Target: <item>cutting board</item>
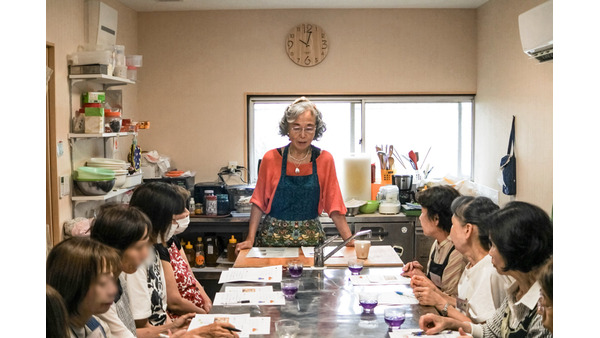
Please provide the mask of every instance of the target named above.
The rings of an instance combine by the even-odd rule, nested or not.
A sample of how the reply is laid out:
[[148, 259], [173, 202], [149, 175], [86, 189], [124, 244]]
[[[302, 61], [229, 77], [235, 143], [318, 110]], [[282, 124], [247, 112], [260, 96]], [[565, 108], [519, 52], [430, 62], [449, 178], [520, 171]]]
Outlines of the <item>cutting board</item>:
[[[314, 261], [312, 257], [305, 257], [299, 247], [299, 254], [298, 258], [246, 258], [250, 249], [241, 250], [234, 264], [234, 268], [251, 267], [260, 267], [276, 265], [281, 265], [286, 266], [288, 261], [296, 259], [302, 262], [303, 266], [314, 266]], [[380, 246], [371, 246], [368, 259], [364, 261], [364, 267], [398, 267], [404, 265], [401, 259], [391, 246], [386, 245]], [[346, 247], [340, 250], [344, 256], [342, 257], [330, 257], [325, 263], [325, 267], [346, 267], [349, 259], [356, 258], [354, 247]]]

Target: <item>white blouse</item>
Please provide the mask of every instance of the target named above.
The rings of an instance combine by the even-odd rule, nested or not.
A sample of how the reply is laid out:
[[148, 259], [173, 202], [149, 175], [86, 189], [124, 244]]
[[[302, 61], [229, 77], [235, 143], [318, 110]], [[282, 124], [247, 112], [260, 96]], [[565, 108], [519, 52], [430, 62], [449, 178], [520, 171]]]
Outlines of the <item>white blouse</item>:
[[492, 264], [491, 256], [487, 255], [473, 266], [467, 266], [464, 270], [460, 278], [458, 285], [458, 298], [465, 300], [468, 304], [468, 313], [464, 313], [471, 318], [474, 323], [482, 323], [491, 318], [506, 296], [506, 288], [512, 283], [511, 279], [507, 276], [500, 275]]

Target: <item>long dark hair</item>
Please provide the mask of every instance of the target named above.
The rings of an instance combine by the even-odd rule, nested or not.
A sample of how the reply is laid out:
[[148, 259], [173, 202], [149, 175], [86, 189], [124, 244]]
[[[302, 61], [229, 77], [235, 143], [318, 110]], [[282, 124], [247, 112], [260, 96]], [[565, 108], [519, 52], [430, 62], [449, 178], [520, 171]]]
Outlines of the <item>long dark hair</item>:
[[148, 217], [152, 223], [152, 230], [149, 237], [151, 242], [156, 243], [158, 237], [164, 238], [170, 227], [174, 215], [183, 213], [185, 209], [185, 202], [183, 198], [175, 189], [173, 185], [163, 182], [153, 182], [142, 185], [135, 190], [130, 201], [130, 206], [136, 207], [143, 211]]

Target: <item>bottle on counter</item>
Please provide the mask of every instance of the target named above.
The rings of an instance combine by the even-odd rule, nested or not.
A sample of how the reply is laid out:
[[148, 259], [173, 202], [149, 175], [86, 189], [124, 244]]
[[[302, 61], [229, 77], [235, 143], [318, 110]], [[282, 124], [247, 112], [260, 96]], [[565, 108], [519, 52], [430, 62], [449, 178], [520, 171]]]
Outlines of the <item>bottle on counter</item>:
[[215, 195], [213, 190], [206, 190], [205, 193], [205, 206], [204, 204], [205, 209], [204, 211], [207, 216], [217, 216], [218, 209], [217, 208], [217, 196]]
[[217, 260], [219, 256], [218, 248], [216, 242], [216, 238], [212, 236], [207, 236], [206, 239], [206, 249], [205, 262], [206, 266], [211, 267], [216, 267], [217, 265]]
[[194, 213], [197, 215], [202, 215], [203, 213], [203, 207], [202, 203], [195, 203], [195, 208]]
[[193, 197], [191, 197], [190, 200], [189, 204], [189, 208], [188, 209], [190, 213], [195, 213], [196, 206], [195, 205], [195, 201]]
[[229, 243], [227, 247], [227, 253], [228, 261], [233, 262], [235, 262], [236, 258], [235, 250], [237, 242], [237, 241], [233, 235], [232, 235], [230, 239], [229, 238]]
[[193, 263], [190, 263], [195, 261], [195, 253], [193, 245], [192, 245], [189, 240], [185, 246], [184, 252], [185, 252], [188, 263], [192, 264]]
[[204, 246], [202, 241], [202, 237], [197, 237], [197, 241], [195, 247], [195, 267], [200, 268], [204, 268], [205, 266], [205, 261]]

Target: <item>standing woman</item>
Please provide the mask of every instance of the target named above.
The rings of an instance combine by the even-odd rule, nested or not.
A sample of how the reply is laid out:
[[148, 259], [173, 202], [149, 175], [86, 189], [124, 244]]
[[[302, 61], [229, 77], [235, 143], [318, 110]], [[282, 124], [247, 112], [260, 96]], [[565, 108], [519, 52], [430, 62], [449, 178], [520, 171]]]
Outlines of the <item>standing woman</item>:
[[116, 250], [92, 239], [81, 237], [74, 237], [63, 241], [54, 247], [48, 255], [46, 266], [46, 283], [55, 289], [62, 296], [67, 310], [69, 334], [71, 338], [96, 337], [111, 337], [111, 332], [108, 326], [96, 316], [108, 311], [113, 303], [117, 290], [115, 281], [120, 272], [120, 257]]
[[[255, 246], [288, 246], [293, 247], [318, 245], [324, 241], [325, 234], [318, 218], [323, 210], [327, 213], [344, 239], [350, 238], [351, 233], [345, 218], [346, 209], [338, 183], [333, 158], [331, 154], [312, 145], [312, 141], [320, 139], [326, 129], [321, 113], [312, 102], [302, 96], [288, 106], [279, 124], [279, 131], [282, 136], [288, 136], [290, 141], [287, 146], [271, 150], [265, 154], [262, 160], [255, 189], [251, 201], [252, 205], [248, 235], [245, 241], [238, 243], [235, 252]], [[267, 214], [264, 220], [260, 223], [263, 214]]]

